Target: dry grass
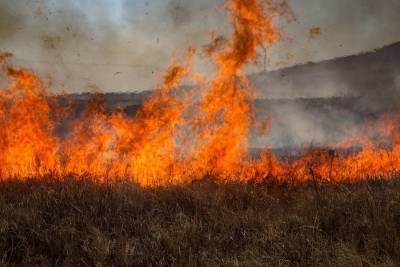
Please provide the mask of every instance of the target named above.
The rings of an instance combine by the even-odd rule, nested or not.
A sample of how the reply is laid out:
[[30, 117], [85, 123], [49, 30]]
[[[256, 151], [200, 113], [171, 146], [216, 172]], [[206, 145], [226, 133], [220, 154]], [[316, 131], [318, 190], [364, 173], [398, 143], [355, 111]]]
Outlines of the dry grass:
[[109, 266], [178, 265], [211, 266], [220, 265], [233, 266], [395, 266], [400, 264], [400, 181], [372, 181], [355, 184], [325, 185], [315, 186], [311, 184], [295, 185], [273, 182], [266, 184], [234, 184], [218, 185], [210, 181], [196, 183], [189, 186], [150, 189], [143, 189], [131, 184], [117, 184], [101, 186], [86, 181], [71, 181], [56, 182], [44, 181], [6, 182], [0, 183], [0, 262], [6, 266]]

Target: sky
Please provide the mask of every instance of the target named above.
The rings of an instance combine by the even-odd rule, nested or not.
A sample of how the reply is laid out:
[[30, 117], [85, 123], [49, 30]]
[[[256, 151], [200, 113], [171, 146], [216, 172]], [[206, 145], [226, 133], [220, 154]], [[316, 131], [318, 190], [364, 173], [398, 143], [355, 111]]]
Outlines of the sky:
[[[164, 69], [190, 45], [200, 49], [209, 42], [211, 31], [227, 35], [230, 28], [228, 19], [222, 9], [223, 0], [43, 0], [0, 0], [0, 51], [14, 53], [14, 64], [34, 69], [42, 77], [53, 81], [53, 91], [64, 89], [70, 92], [82, 92], [91, 90], [95, 87], [104, 92], [121, 91], [139, 91], [151, 89], [159, 82]], [[400, 12], [400, 0], [288, 0], [289, 4], [295, 16], [295, 20], [278, 20], [283, 36], [281, 42], [268, 50], [268, 58], [267, 65], [259, 64], [248, 69], [252, 72], [261, 71], [265, 68], [271, 70], [312, 61], [316, 62], [327, 59], [368, 51], [400, 40], [400, 21], [397, 16]], [[211, 68], [200, 53], [196, 65], [199, 70], [206, 72]]]

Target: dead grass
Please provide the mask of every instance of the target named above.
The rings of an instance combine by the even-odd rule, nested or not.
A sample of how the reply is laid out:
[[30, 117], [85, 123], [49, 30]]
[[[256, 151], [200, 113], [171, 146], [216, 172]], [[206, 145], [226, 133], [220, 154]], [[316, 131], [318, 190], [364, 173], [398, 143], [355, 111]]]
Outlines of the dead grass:
[[221, 265], [230, 266], [394, 266], [400, 265], [400, 181], [372, 181], [353, 184], [332, 184], [315, 186], [311, 184], [294, 185], [274, 182], [263, 184], [231, 184], [219, 185], [210, 181], [179, 187], [144, 189], [129, 183], [121, 183], [105, 186], [101, 186], [85, 181], [70, 180], [59, 182], [49, 180], [33, 181], [21, 182], [4, 182], [0, 184], [0, 262], [6, 266], [141, 266], [176, 265], [209, 266]]

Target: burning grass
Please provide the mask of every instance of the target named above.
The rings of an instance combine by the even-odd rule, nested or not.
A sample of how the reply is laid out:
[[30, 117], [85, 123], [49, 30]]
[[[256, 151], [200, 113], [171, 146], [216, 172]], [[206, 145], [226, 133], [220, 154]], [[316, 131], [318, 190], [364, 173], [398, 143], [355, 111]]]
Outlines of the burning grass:
[[[257, 59], [257, 48], [271, 46], [280, 39], [281, 31], [276, 24], [276, 20], [287, 13], [289, 9], [284, 0], [226, 0], [224, 6], [229, 15], [232, 27], [230, 36], [223, 43], [217, 35], [205, 54], [215, 66], [214, 73], [199, 83], [199, 75], [192, 68], [196, 50], [189, 47], [185, 60], [175, 60], [165, 73], [162, 81], [155, 89], [152, 96], [142, 105], [133, 117], [127, 116], [117, 109], [107, 113], [100, 97], [95, 97], [75, 119], [70, 107], [57, 102], [57, 96], [52, 94], [48, 84], [40, 79], [33, 71], [12, 66], [9, 54], [0, 54], [1, 73], [8, 83], [0, 92], [0, 180], [19, 179], [55, 174], [59, 176], [88, 175], [96, 180], [106, 177], [125, 177], [144, 186], [152, 186], [189, 183], [201, 177], [211, 176], [221, 181], [264, 181], [273, 177], [281, 180], [294, 179], [298, 181], [325, 179], [329, 181], [360, 180], [376, 176], [389, 178], [400, 169], [400, 131], [398, 127], [400, 120], [399, 114], [390, 114], [380, 120], [380, 130], [378, 138], [372, 139], [367, 136], [360, 136], [336, 146], [350, 148], [361, 146], [359, 153], [343, 156], [326, 149], [314, 149], [306, 152], [304, 156], [291, 162], [282, 161], [266, 148], [258, 158], [253, 157], [249, 151], [249, 141], [251, 132], [259, 123], [255, 121], [253, 102], [255, 89], [246, 74], [246, 67]], [[179, 91], [184, 82], [194, 82], [196, 90]], [[269, 123], [261, 123], [263, 134], [269, 129]]]
[[372, 180], [360, 182], [335, 184], [309, 183], [294, 184], [271, 181], [263, 184], [235, 183], [219, 184], [210, 179], [183, 186], [143, 188], [130, 183], [113, 183], [100, 185], [91, 179], [74, 179], [59, 181], [53, 179], [1, 182], [0, 187], [0, 257], [1, 264], [31, 266], [37, 265], [82, 266], [183, 265], [207, 266], [211, 265], [294, 266], [397, 266], [400, 260], [400, 180]]
[[242, 173], [248, 153], [248, 139], [253, 119], [251, 104], [252, 86], [245, 73], [246, 65], [255, 61], [259, 46], [269, 46], [279, 40], [279, 31], [274, 23], [277, 17], [283, 13], [281, 1], [235, 0], [227, 0], [224, 6], [230, 17], [232, 28], [230, 36], [222, 46], [218, 44], [206, 53], [215, 66], [215, 73], [201, 85], [201, 94], [194, 96], [189, 95], [180, 96], [179, 91], [182, 82], [195, 80], [198, 75], [192, 71], [192, 63], [196, 49], [189, 48], [185, 60], [175, 60], [165, 73], [162, 82], [155, 88], [153, 96], [140, 108], [134, 118], [128, 118], [116, 110], [107, 115], [100, 100], [94, 99], [81, 117], [70, 122], [68, 134], [61, 138], [56, 133], [62, 119], [69, 116], [68, 108], [58, 106], [46, 83], [40, 80], [32, 71], [13, 67], [8, 61], [9, 54], [0, 55], [2, 71], [9, 84], [0, 91], [0, 180], [16, 177], [20, 178], [47, 175], [53, 173], [63, 176], [71, 174], [80, 175], [89, 174], [93, 177], [128, 177], [144, 186], [175, 183], [184, 183], [209, 174], [222, 179]]
[[[0, 92], [0, 260], [6, 265], [122, 266], [139, 265], [271, 265], [276, 266], [299, 265], [396, 265], [400, 260], [400, 181], [392, 178], [400, 169], [399, 115], [389, 115], [387, 120], [382, 119], [382, 132], [377, 141], [389, 141], [387, 147], [363, 137], [357, 137], [348, 144], [338, 144], [350, 148], [362, 144], [360, 151], [351, 155], [340, 155], [330, 149], [313, 149], [291, 162], [281, 160], [267, 149], [258, 157], [251, 157], [248, 146], [251, 130], [255, 126], [253, 104], [253, 86], [246, 75], [246, 66], [256, 60], [258, 47], [268, 47], [278, 41], [281, 33], [273, 22], [288, 9], [284, 0], [227, 0], [225, 6], [232, 23], [231, 36], [222, 42], [217, 36], [205, 53], [215, 65], [215, 73], [197, 85], [200, 90], [182, 94], [179, 89], [183, 81], [199, 80], [199, 74], [191, 72], [195, 49], [189, 48], [186, 60], [175, 60], [152, 95], [139, 109], [132, 118], [117, 110], [107, 113], [100, 98], [95, 97], [75, 119], [69, 107], [58, 104], [47, 83], [37, 77], [33, 71], [12, 66], [9, 62], [10, 54], [0, 54], [2, 73], [9, 83]], [[207, 181], [198, 181], [198, 177], [215, 177]], [[366, 180], [371, 177], [385, 177], [385, 180]], [[123, 177], [127, 182], [116, 182], [117, 177]], [[270, 128], [265, 124], [262, 132]]]

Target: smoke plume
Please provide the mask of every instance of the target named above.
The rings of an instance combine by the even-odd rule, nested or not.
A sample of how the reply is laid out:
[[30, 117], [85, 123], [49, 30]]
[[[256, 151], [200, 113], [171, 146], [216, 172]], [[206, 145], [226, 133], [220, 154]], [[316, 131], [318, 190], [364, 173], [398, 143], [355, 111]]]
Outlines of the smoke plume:
[[[102, 0], [94, 2], [88, 1], [21, 0], [21, 1], [0, 1], [0, 50], [14, 52], [18, 63], [33, 68], [44, 76], [50, 75], [59, 83], [75, 91], [86, 91], [88, 85], [95, 84], [105, 91], [134, 90], [150, 89], [156, 82], [160, 73], [168, 64], [171, 58], [187, 45], [201, 46], [208, 42], [210, 31], [226, 34], [229, 23], [223, 13], [218, 11], [224, 0], [212, 1], [176, 0], [134, 1], [120, 0], [112, 1]], [[352, 1], [338, 0], [331, 1], [311, 0], [291, 1], [289, 3], [296, 17], [296, 22], [284, 26], [284, 38], [281, 44], [268, 51], [267, 69], [274, 69], [311, 61], [316, 61], [373, 49], [400, 39], [398, 14], [400, 10], [400, 2], [395, 0], [382, 1], [370, 0], [356, 0]], [[201, 59], [198, 64], [201, 70], [206, 70], [210, 67], [203, 64]], [[256, 72], [263, 70], [262, 64], [250, 70]], [[314, 33], [311, 39], [310, 32]]]

